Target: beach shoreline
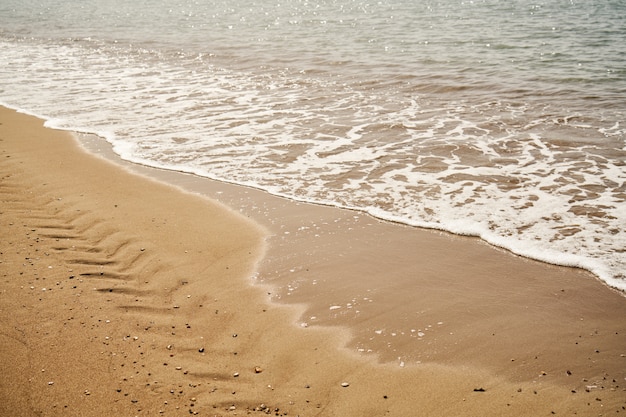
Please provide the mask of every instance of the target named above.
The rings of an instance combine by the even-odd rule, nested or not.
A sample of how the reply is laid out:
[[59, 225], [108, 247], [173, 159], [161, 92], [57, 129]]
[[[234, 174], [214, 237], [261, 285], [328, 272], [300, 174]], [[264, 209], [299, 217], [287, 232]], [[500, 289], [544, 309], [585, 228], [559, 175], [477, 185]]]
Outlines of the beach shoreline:
[[[417, 410], [426, 415], [539, 415], [573, 413], [584, 415], [625, 412], [626, 339], [624, 299], [585, 272], [526, 260], [469, 239], [391, 225], [346, 211], [340, 216], [319, 207], [283, 201], [281, 207], [253, 191], [195, 190], [191, 176], [184, 176], [189, 193], [134, 174], [81, 150], [69, 133], [43, 128], [42, 120], [0, 108], [0, 131], [2, 167], [2, 358], [6, 374], [0, 387], [3, 415], [98, 415], [115, 412], [124, 415], [244, 415], [248, 413], [287, 415], [410, 415]], [[281, 294], [270, 303], [264, 285], [249, 285], [252, 276]], [[397, 330], [380, 328], [376, 323], [397, 322], [401, 317], [410, 322]], [[292, 275], [314, 273], [317, 281]], [[394, 350], [401, 352], [402, 363], [393, 360]], [[197, 195], [205, 192], [221, 204]], [[458, 282], [461, 267], [468, 278]], [[420, 293], [419, 312], [413, 299]], [[329, 282], [343, 277], [345, 285]], [[357, 248], [338, 253], [337, 248]]]

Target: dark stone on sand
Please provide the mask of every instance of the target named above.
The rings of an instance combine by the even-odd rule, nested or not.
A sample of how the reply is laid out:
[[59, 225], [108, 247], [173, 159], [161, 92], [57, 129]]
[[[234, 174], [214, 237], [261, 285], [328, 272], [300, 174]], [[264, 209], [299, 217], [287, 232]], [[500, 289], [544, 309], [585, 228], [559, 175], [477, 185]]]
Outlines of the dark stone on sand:
[[481, 387], [482, 388], [476, 388], [472, 391], [477, 392], [483, 392], [487, 391], [485, 389]]

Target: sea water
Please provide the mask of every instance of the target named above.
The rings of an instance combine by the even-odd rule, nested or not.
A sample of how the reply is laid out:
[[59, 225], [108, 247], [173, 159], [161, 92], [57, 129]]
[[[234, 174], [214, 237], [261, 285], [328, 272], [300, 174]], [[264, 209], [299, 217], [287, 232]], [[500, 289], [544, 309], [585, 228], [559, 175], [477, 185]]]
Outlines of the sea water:
[[98, 134], [110, 142], [117, 153], [127, 160], [258, 188], [292, 199], [350, 208], [400, 223], [476, 236], [521, 255], [551, 263], [586, 268], [610, 285], [626, 291], [626, 2], [619, 0], [380, 0], [207, 0], [137, 1], [3, 0], [0, 4], [0, 103], [45, 118], [52, 127]]

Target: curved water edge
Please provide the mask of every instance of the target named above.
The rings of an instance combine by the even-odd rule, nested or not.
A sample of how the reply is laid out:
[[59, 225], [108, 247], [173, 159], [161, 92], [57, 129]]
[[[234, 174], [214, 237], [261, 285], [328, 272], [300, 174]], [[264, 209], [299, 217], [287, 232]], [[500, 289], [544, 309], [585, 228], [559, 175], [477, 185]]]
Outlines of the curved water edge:
[[153, 168], [184, 173], [217, 181], [255, 189], [286, 199], [303, 203], [328, 206], [367, 214], [379, 220], [407, 226], [441, 231], [463, 236], [476, 237], [493, 246], [526, 258], [543, 262], [552, 265], [577, 268], [589, 271], [610, 287], [619, 290], [622, 295], [626, 296], [626, 281], [613, 278], [609, 269], [601, 263], [589, 258], [542, 249], [526, 248], [523, 244], [513, 245], [511, 241], [491, 233], [486, 233], [478, 228], [474, 229], [468, 228], [460, 222], [446, 227], [440, 224], [428, 222], [411, 221], [385, 212], [375, 207], [359, 208], [361, 207], [343, 205], [330, 201], [317, 201], [309, 199], [298, 198], [284, 193], [274, 193], [254, 184], [246, 184], [215, 177], [211, 177], [201, 172], [190, 170], [183, 167], [174, 167], [156, 164], [152, 161], [126, 157], [115, 150], [115, 143], [97, 132], [84, 129], [78, 130], [66, 127], [64, 123], [58, 120], [47, 118], [43, 115], [30, 112], [24, 109], [0, 102], [0, 105], [44, 120], [44, 126], [53, 129], [63, 130], [79, 134], [94, 135], [109, 144], [114, 152], [122, 159], [128, 162]]
[[0, 74], [0, 101], [29, 110], [55, 128], [93, 133], [105, 138], [124, 160], [260, 189], [292, 200], [347, 208], [399, 223], [478, 237], [493, 245], [540, 261], [588, 269], [614, 288], [626, 289], [626, 71], [623, 67], [625, 7], [619, 2], [500, 2], [488, 0], [461, 2], [451, 0], [416, 2], [402, 0], [374, 3], [340, 0], [312, 2], [289, 0], [274, 4], [213, 0], [200, 4], [175, 1], [149, 8], [117, 0], [105, 3], [87, 0], [78, 8], [63, 0], [44, 0], [38, 5], [9, 0], [0, 7], [0, 59], [6, 64]]

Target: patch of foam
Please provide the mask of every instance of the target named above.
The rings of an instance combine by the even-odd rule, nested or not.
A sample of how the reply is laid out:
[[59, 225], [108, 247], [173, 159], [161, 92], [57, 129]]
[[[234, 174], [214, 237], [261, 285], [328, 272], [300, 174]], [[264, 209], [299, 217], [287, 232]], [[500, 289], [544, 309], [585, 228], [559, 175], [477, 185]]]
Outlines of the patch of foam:
[[[7, 64], [0, 85], [6, 105], [16, 104], [45, 120], [50, 127], [98, 134], [113, 144], [114, 151], [127, 160], [166, 169], [177, 170], [258, 188], [293, 199], [356, 209], [383, 219], [479, 237], [492, 244], [541, 261], [588, 269], [611, 285], [626, 291], [626, 261], [619, 249], [626, 246], [624, 203], [618, 188], [626, 178], [617, 149], [623, 149], [624, 130], [618, 122], [570, 122], [575, 115], [559, 118], [528, 105], [514, 106], [501, 102], [471, 105], [467, 103], [371, 93], [354, 85], [339, 84], [330, 79], [277, 77], [217, 68], [191, 57], [171, 60], [161, 54], [84, 41], [53, 46], [25, 40], [16, 43], [2, 41], [1, 58]], [[568, 133], [580, 134], [580, 144], [553, 138], [553, 129], [569, 129]]]

